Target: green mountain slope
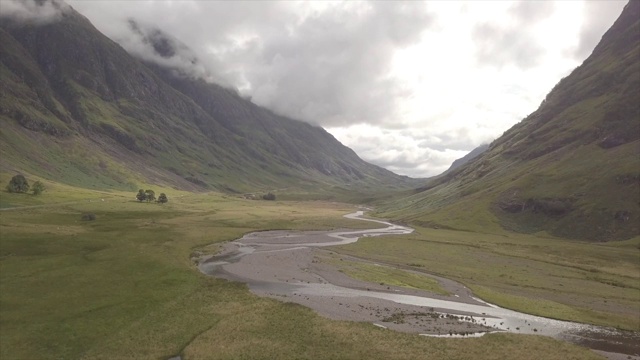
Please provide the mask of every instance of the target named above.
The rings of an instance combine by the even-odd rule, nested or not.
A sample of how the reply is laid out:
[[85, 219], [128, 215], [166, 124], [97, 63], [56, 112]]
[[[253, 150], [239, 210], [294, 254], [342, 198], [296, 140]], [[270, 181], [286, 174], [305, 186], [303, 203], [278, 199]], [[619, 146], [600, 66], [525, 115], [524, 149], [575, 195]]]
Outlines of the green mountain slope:
[[432, 180], [417, 193], [389, 204], [384, 210], [387, 216], [425, 225], [498, 232], [506, 229], [529, 233], [544, 232], [563, 237], [603, 241], [629, 238], [640, 234], [640, 103], [638, 93], [640, 86], [640, 2], [631, 1], [588, 59], [554, 87], [537, 110], [494, 141], [480, 157], [442, 177]]
[[489, 148], [489, 144], [481, 144], [470, 152], [461, 158], [455, 160], [449, 168], [442, 175], [449, 173], [474, 159], [479, 156], [485, 151]]
[[63, 14], [61, 20], [46, 24], [18, 23], [8, 19], [0, 19], [0, 152], [0, 171], [9, 172], [21, 171], [83, 187], [135, 189], [137, 184], [153, 183], [194, 190], [210, 188], [238, 192], [288, 188], [304, 189], [333, 188], [349, 189], [355, 187], [364, 192], [382, 189], [407, 188], [412, 180], [367, 163], [321, 128], [279, 116], [242, 98], [235, 92], [213, 84], [174, 75], [171, 71], [144, 63], [132, 57], [117, 44], [96, 30], [86, 18], [72, 10]]

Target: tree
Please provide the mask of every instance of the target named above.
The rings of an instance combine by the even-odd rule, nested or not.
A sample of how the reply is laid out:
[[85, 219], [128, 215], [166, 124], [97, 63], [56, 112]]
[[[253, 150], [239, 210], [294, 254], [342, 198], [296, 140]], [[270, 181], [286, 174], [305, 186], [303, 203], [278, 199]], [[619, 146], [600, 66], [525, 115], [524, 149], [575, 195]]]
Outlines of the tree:
[[274, 194], [270, 192], [268, 194], [264, 195], [263, 194], [263, 199], [266, 200], [272, 200], [272, 201], [276, 199], [276, 198], [275, 194]]
[[155, 192], [152, 190], [148, 190], [150, 189], [146, 190], [144, 194], [145, 194], [147, 202], [150, 202], [155, 200]]
[[27, 180], [26, 179], [23, 175], [20, 174], [13, 176], [6, 188], [8, 192], [15, 193], [13, 192], [20, 193], [24, 193], [28, 192], [30, 187]]
[[158, 198], [158, 202], [162, 204], [166, 203], [167, 201], [168, 203], [168, 199], [165, 193], [161, 193]]
[[144, 190], [143, 189], [139, 189], [137, 196], [136, 194], [136, 199], [141, 202], [145, 200], [146, 200], [146, 195]]
[[45, 190], [45, 186], [39, 181], [36, 181], [33, 185], [31, 189], [32, 189], [33, 195], [39, 195]]

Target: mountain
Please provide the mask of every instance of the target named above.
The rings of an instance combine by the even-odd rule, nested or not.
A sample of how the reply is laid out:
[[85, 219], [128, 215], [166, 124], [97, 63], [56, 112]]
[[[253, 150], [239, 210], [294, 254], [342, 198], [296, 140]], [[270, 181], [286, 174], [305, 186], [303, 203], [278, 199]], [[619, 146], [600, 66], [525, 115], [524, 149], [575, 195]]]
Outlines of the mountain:
[[476, 158], [489, 148], [489, 144], [483, 144], [473, 149], [471, 152], [470, 152], [461, 158], [455, 160], [449, 168], [442, 174], [446, 174]]
[[415, 194], [390, 203], [382, 211], [386, 216], [425, 226], [435, 226], [487, 232], [499, 232], [505, 229], [528, 233], [544, 232], [557, 236], [586, 240], [601, 241], [631, 238], [640, 234], [640, 103], [638, 93], [640, 86], [640, 2], [630, 0], [619, 17], [584, 63], [557, 84], [547, 96], [538, 109], [496, 139], [482, 155], [445, 175], [429, 181]]
[[[138, 184], [152, 183], [193, 190], [214, 189], [236, 192], [289, 188], [315, 190], [322, 188], [356, 189], [365, 193], [381, 189], [402, 189], [412, 184], [412, 180], [365, 162], [322, 128], [278, 115], [241, 97], [236, 91], [180, 73], [174, 69], [145, 62], [132, 56], [119, 45], [99, 32], [86, 18], [66, 5], [58, 18], [47, 22], [17, 21], [4, 17], [0, 21], [0, 70], [2, 86], [0, 92], [0, 151], [0, 172], [21, 171], [78, 186], [98, 188], [138, 189]], [[148, 38], [159, 55], [166, 58], [184, 54], [186, 50], [162, 32], [154, 32]], [[131, 22], [132, 29], [141, 31], [137, 24]]]

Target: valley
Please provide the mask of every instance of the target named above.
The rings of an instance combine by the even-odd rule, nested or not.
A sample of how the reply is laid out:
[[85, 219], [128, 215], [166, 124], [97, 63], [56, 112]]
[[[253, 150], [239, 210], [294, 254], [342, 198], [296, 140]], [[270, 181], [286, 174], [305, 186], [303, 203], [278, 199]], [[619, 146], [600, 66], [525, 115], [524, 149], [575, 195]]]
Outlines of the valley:
[[[377, 236], [386, 236], [384, 243], [388, 246], [395, 246], [393, 236], [413, 233], [413, 229], [362, 217], [363, 211], [344, 216], [388, 226], [384, 228], [350, 231], [312, 232], [293, 232], [279, 231], [252, 233], [225, 245], [218, 255], [198, 259], [198, 269], [206, 274], [248, 284], [251, 291], [260, 295], [297, 303], [310, 307], [320, 314], [333, 319], [370, 322], [379, 327], [437, 337], [453, 337], [480, 336], [487, 333], [504, 331], [525, 334], [539, 334], [588, 346], [596, 350], [628, 354], [639, 353], [640, 334], [633, 332], [537, 317], [497, 307], [477, 299], [471, 291], [460, 284], [445, 278], [431, 276], [442, 265], [432, 260], [421, 264], [403, 264], [404, 270], [394, 266], [336, 254], [342, 251], [341, 246], [360, 242]], [[612, 318], [610, 314], [601, 313], [601, 318], [575, 317], [574, 321], [594, 321], [610, 319], [606, 324], [636, 330], [640, 325], [637, 319], [640, 313], [632, 310], [623, 317]], [[560, 317], [574, 315], [556, 313], [548, 307], [544, 300], [538, 299], [535, 307], [526, 310], [546, 316]], [[639, 289], [632, 286], [636, 278], [630, 276], [628, 302], [633, 303]], [[630, 309], [623, 305], [610, 304], [612, 310], [624, 312]], [[447, 261], [455, 267], [468, 266], [468, 261], [453, 262], [448, 257]], [[609, 301], [612, 289], [603, 290], [601, 295]], [[519, 307], [524, 305], [497, 298], [500, 302]], [[414, 261], [423, 257], [414, 255], [402, 257]], [[523, 280], [519, 290], [523, 292], [528, 284]], [[412, 285], [401, 280], [413, 278]], [[634, 268], [631, 258], [626, 267]], [[505, 267], [505, 273], [517, 270]], [[588, 301], [587, 297], [580, 293], [582, 301]], [[474, 277], [464, 277], [464, 281], [468, 282]], [[579, 314], [587, 311], [576, 309]], [[405, 245], [401, 249], [412, 249]], [[322, 250], [328, 246], [333, 250]], [[504, 256], [513, 258], [515, 254]]]
[[[348, 7], [317, 13], [306, 8], [282, 35], [256, 30], [255, 37], [213, 32], [205, 34], [227, 45], [205, 47], [224, 76], [240, 81], [235, 88], [185, 70], [206, 69], [206, 59], [159, 27], [129, 18], [121, 25], [124, 37], [106, 37], [88, 18], [61, 0], [3, 0], [0, 12], [0, 359], [476, 359], [640, 359], [640, 102], [640, 1], [630, 1], [580, 65], [558, 81], [538, 107], [490, 142], [483, 142], [500, 116], [519, 114], [508, 102], [485, 119], [468, 119], [465, 98], [478, 96], [476, 107], [484, 109], [486, 80], [514, 70], [511, 65], [475, 64], [484, 81], [473, 94], [454, 91], [446, 102], [432, 93], [421, 110], [433, 128], [412, 128], [408, 101], [423, 93], [382, 75], [419, 38], [407, 22], [417, 14], [385, 2], [357, 3], [353, 23], [333, 15], [354, 10]], [[364, 51], [325, 54], [316, 44], [352, 51], [354, 39], [341, 33], [342, 22], [372, 36], [384, 35], [377, 48], [361, 38]], [[430, 166], [447, 169], [427, 179], [395, 174], [390, 169], [422, 170]], [[533, 99], [535, 78], [508, 90]], [[488, 25], [478, 21], [470, 33], [493, 40]], [[232, 3], [193, 1], [194, 8], [222, 9]], [[517, 20], [522, 6], [543, 3], [512, 3], [505, 13]], [[335, 138], [329, 126], [361, 148], [358, 153]], [[273, 108], [257, 105], [281, 91], [295, 96], [272, 99]], [[407, 73], [431, 91], [439, 87], [429, 79]], [[477, 59], [482, 62], [482, 42], [471, 36]], [[528, 52], [547, 53], [526, 42], [529, 61], [542, 61]], [[441, 110], [439, 102], [459, 105], [462, 113]], [[238, 23], [257, 20], [238, 8]], [[293, 3], [281, 2], [273, 14], [285, 14]], [[457, 121], [467, 125], [442, 130], [437, 126]], [[430, 15], [415, 25], [425, 35]], [[327, 99], [304, 96], [313, 87]], [[98, 2], [76, 2], [80, 8], [105, 5]], [[300, 121], [284, 110], [293, 108], [304, 116]], [[243, 67], [252, 59], [263, 64], [252, 69]], [[274, 36], [275, 43], [260, 43], [261, 36]], [[299, 57], [308, 44], [314, 56]], [[449, 156], [474, 149], [454, 162]], [[134, 38], [142, 53], [127, 47]], [[328, 15], [330, 27], [318, 20]], [[330, 40], [314, 42], [327, 33]]]
[[[3, 326], [0, 346], [2, 357], [25, 358], [166, 358], [179, 354], [189, 358], [272, 358], [294, 353], [317, 358], [346, 357], [405, 358], [424, 353], [454, 358], [483, 358], [487, 353], [533, 359], [543, 354], [548, 358], [597, 358], [596, 353], [539, 335], [491, 334], [478, 338], [446, 339], [392, 332], [367, 323], [329, 320], [304, 307], [285, 301], [256, 297], [244, 285], [200, 274], [193, 259], [208, 254], [217, 254], [221, 244], [253, 231], [273, 229], [312, 230], [371, 228], [369, 223], [342, 217], [354, 210], [353, 205], [322, 202], [258, 201], [211, 193], [207, 195], [166, 191], [170, 200], [162, 205], [137, 202], [132, 193], [84, 193], [91, 196], [71, 204], [62, 193], [51, 192], [47, 195], [53, 206], [9, 210], [0, 212], [0, 286], [0, 314]], [[414, 234], [364, 238], [354, 244], [330, 247], [333, 254], [323, 261], [332, 265], [347, 253], [403, 265], [405, 270], [428, 271], [455, 278], [450, 269], [481, 267], [479, 263], [444, 255], [455, 253], [461, 244], [443, 242], [452, 232], [443, 230], [433, 243], [421, 239], [428, 246], [438, 246], [441, 261], [428, 260], [411, 246], [397, 247], [413, 238]], [[481, 298], [512, 308], [526, 309], [526, 297], [507, 297], [500, 287], [481, 278], [470, 277], [463, 282]], [[629, 312], [638, 307], [632, 296], [610, 291], [617, 287], [599, 288], [597, 279], [583, 279], [593, 294], [624, 305]], [[616, 315], [620, 308], [602, 310], [611, 326], [636, 329], [638, 324]], [[632, 263], [608, 270], [607, 276], [624, 283], [638, 264]], [[630, 250], [620, 243], [599, 256], [583, 260], [605, 262]], [[416, 252], [404, 264], [393, 258], [402, 248]], [[391, 284], [403, 274], [384, 273], [374, 281]], [[516, 274], [524, 268], [515, 260], [504, 268], [505, 273]], [[540, 307], [538, 315], [560, 318], [553, 308]], [[16, 206], [26, 197], [21, 194], [2, 194]], [[517, 251], [505, 247], [502, 257], [519, 259]], [[571, 320], [600, 324], [603, 318], [582, 317]], [[81, 213], [94, 212], [96, 221], [81, 221]], [[581, 315], [580, 306], [567, 304], [563, 308]], [[510, 291], [528, 291], [528, 286], [514, 287]], [[496, 293], [512, 302], [501, 304]], [[380, 251], [368, 253], [373, 243]], [[536, 348], [535, 354], [521, 350]]]

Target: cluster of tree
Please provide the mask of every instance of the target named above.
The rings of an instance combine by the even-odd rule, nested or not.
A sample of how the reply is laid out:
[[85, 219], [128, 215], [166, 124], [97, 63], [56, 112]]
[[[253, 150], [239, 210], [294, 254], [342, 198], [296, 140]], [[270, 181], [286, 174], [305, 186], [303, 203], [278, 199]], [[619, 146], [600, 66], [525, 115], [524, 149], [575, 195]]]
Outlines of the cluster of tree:
[[27, 193], [31, 188], [31, 192], [35, 195], [39, 195], [45, 190], [45, 186], [39, 181], [34, 182], [32, 187], [30, 186], [26, 178], [23, 175], [20, 174], [13, 176], [6, 188], [7, 191], [11, 193]]
[[263, 195], [262, 199], [263, 198], [265, 200], [276, 200], [276, 198], [275, 194], [274, 194], [270, 192], [267, 194]]
[[156, 200], [155, 192], [154, 191], [149, 189], [147, 190], [139, 189], [137, 196], [136, 194], [136, 199], [141, 202], [144, 201], [150, 202], [154, 201], [163, 204], [169, 201], [165, 193], [160, 193], [160, 194]]

